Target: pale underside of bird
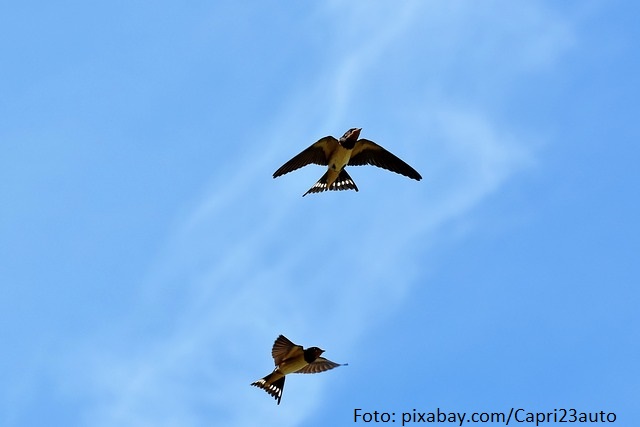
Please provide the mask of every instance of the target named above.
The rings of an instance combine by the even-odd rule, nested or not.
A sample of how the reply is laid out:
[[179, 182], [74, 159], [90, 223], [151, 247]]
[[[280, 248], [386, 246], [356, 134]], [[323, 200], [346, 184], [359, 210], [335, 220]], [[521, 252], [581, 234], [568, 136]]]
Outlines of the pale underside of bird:
[[356, 184], [345, 170], [345, 166], [373, 165], [408, 177], [419, 181], [422, 177], [419, 173], [405, 162], [381, 146], [367, 139], [358, 139], [361, 128], [351, 128], [339, 140], [330, 135], [320, 139], [287, 162], [272, 175], [275, 178], [310, 164], [327, 166], [327, 171], [303, 196], [312, 193], [317, 193], [325, 191], [358, 190]]

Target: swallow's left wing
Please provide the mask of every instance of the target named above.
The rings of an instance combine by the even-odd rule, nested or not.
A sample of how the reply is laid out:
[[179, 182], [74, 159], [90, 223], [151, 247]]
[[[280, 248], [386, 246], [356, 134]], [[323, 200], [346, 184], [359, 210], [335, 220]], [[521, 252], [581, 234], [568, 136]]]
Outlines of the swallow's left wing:
[[331, 361], [323, 357], [318, 357], [315, 361], [307, 365], [294, 373], [299, 373], [310, 374], [323, 372], [337, 367], [347, 365], [345, 364], [339, 364]]
[[374, 142], [366, 139], [359, 139], [352, 152], [348, 165], [356, 166], [363, 165], [371, 165], [386, 169], [393, 172], [403, 175], [416, 180], [421, 180], [422, 178], [418, 172], [402, 160], [393, 154]]

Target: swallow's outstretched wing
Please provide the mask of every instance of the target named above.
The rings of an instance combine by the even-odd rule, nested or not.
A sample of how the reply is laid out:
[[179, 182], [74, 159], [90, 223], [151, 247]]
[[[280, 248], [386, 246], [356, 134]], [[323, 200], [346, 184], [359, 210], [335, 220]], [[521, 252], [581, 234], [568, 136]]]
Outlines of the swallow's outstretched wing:
[[339, 364], [329, 360], [323, 357], [318, 357], [315, 361], [295, 372], [298, 373], [310, 374], [323, 372], [337, 367], [347, 365], [345, 364]]
[[295, 344], [283, 335], [279, 335], [275, 341], [272, 350], [272, 356], [274, 360], [276, 366], [280, 365], [283, 361], [297, 356], [302, 357], [304, 351], [302, 346]]
[[365, 165], [373, 165], [408, 177], [417, 180], [423, 179], [418, 172], [405, 162], [381, 146], [367, 139], [359, 139], [356, 144], [351, 155], [348, 165], [356, 166]]
[[272, 176], [275, 178], [300, 168], [309, 164], [327, 165], [330, 154], [335, 150], [338, 144], [338, 140], [332, 136], [327, 136], [322, 138], [281, 166]]

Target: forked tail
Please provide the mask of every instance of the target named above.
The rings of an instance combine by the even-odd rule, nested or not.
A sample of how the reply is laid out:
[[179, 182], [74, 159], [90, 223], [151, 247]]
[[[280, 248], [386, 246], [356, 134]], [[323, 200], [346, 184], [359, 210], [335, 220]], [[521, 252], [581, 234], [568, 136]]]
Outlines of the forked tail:
[[262, 389], [272, 396], [277, 400], [277, 404], [279, 405], [281, 400], [283, 390], [286, 376], [284, 376], [274, 381], [273, 378], [275, 376], [275, 372], [268, 375], [263, 378], [252, 383], [251, 385]]
[[359, 191], [355, 183], [344, 168], [339, 174], [336, 180], [330, 185], [328, 185], [327, 179], [329, 171], [326, 172], [303, 196], [303, 197], [310, 193], [317, 193], [327, 191], [333, 191], [352, 190]]

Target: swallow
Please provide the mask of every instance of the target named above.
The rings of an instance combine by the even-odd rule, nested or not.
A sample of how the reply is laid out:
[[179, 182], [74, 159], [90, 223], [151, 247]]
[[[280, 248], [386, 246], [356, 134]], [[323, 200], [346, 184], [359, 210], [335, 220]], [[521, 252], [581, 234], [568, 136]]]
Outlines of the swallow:
[[309, 374], [322, 372], [347, 364], [338, 364], [320, 356], [325, 351], [317, 347], [310, 347], [306, 349], [299, 345], [293, 343], [283, 335], [279, 335], [275, 341], [272, 350], [272, 354], [276, 367], [273, 372], [262, 378], [250, 384], [263, 389], [277, 400], [277, 404], [280, 404], [286, 376], [291, 373], [302, 373]]
[[356, 184], [345, 170], [345, 166], [374, 165], [419, 181], [422, 177], [418, 172], [402, 160], [376, 143], [366, 139], [358, 139], [362, 128], [351, 128], [338, 140], [331, 135], [320, 139], [287, 162], [272, 175], [275, 178], [310, 164], [316, 164], [329, 167], [327, 171], [302, 197], [310, 193], [317, 193], [325, 191], [353, 190], [358, 191]]

